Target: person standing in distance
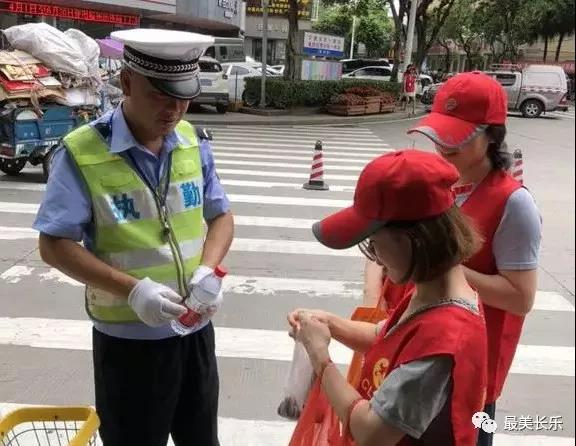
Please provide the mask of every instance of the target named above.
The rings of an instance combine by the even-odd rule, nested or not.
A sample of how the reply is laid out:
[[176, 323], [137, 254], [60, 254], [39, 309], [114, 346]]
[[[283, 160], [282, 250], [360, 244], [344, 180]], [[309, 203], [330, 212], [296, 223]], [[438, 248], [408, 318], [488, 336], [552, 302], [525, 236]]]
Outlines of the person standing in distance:
[[404, 74], [403, 85], [404, 94], [405, 98], [404, 106], [403, 110], [406, 110], [409, 101], [412, 105], [412, 110], [409, 115], [415, 115], [416, 99], [416, 86], [418, 75], [417, 71], [414, 65], [410, 64], [406, 70]]
[[212, 273], [225, 257], [233, 240], [234, 224], [229, 202], [217, 176], [209, 142], [198, 137], [194, 127], [182, 119], [190, 101], [200, 93], [198, 58], [214, 42], [211, 37], [185, 32], [148, 29], [134, 29], [112, 33], [112, 37], [124, 43], [124, 65], [120, 76], [125, 99], [120, 106], [90, 124], [75, 130], [64, 138], [62, 147], [55, 153], [51, 175], [34, 226], [40, 232], [39, 245], [42, 260], [86, 285], [86, 309], [93, 322], [93, 350], [96, 408], [101, 421], [100, 435], [105, 446], [166, 446], [170, 433], [176, 445], [218, 445], [217, 422], [219, 383], [215, 351], [214, 329], [210, 321], [191, 335], [180, 337], [171, 329], [170, 322], [187, 312], [183, 304], [193, 285]]

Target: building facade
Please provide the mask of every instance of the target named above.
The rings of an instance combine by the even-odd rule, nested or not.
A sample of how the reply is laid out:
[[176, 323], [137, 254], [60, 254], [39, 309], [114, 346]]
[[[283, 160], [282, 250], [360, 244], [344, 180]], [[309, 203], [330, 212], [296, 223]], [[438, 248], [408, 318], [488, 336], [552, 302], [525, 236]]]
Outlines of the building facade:
[[15, 25], [33, 22], [44, 22], [63, 30], [71, 28], [80, 29], [93, 38], [102, 38], [108, 36], [114, 30], [138, 27], [172, 29], [178, 29], [225, 37], [238, 37], [243, 23], [244, 3], [240, 0], [58, 0], [45, 0], [23, 1], [0, 0], [0, 30]]
[[[267, 50], [267, 60], [270, 65], [283, 64], [285, 60], [287, 38], [289, 26], [287, 17], [288, 9], [288, 0], [269, 0], [268, 17]], [[263, 14], [261, 0], [246, 0], [246, 14], [244, 34], [245, 40], [244, 48], [246, 55], [251, 57], [258, 61], [262, 60], [263, 20]], [[319, 0], [299, 0], [299, 30], [311, 30], [313, 23], [317, 17]]]

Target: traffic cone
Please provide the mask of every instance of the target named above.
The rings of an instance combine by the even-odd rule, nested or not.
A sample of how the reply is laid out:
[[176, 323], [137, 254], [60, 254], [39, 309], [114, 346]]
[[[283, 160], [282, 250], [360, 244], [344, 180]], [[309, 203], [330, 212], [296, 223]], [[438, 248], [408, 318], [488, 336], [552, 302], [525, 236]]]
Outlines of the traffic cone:
[[522, 150], [518, 149], [513, 152], [513, 163], [511, 171], [512, 176], [523, 185], [523, 156], [521, 151]]
[[314, 153], [309, 180], [306, 184], [305, 182], [302, 188], [310, 190], [327, 190], [329, 189], [328, 185], [324, 182], [323, 176], [324, 172], [323, 163], [322, 141], [317, 141], [314, 148]]

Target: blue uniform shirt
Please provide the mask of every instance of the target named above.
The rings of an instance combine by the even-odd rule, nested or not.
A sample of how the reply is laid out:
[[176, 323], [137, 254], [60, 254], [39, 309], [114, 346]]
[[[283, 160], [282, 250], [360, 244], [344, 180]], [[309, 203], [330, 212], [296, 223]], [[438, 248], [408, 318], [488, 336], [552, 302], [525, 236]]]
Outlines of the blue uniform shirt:
[[[52, 168], [45, 193], [33, 226], [37, 231], [50, 235], [84, 242], [85, 247], [91, 251], [93, 244], [94, 226], [92, 216], [92, 203], [84, 181], [73, 160], [63, 147], [54, 154]], [[115, 110], [107, 113], [91, 124], [108, 123], [112, 127], [108, 140], [111, 152], [119, 154], [127, 159], [132, 158], [152, 186], [156, 187], [163, 171], [166, 167], [169, 153], [174, 150], [178, 143], [187, 143], [186, 138], [175, 131], [166, 137], [159, 157], [153, 154], [135, 140], [126, 122], [120, 106]], [[204, 183], [204, 194], [203, 215], [205, 220], [210, 220], [228, 211], [230, 204], [217, 176], [210, 144], [207, 140], [200, 140], [200, 151]], [[158, 328], [152, 328], [142, 324], [106, 324], [95, 321], [95, 327], [100, 331], [111, 336], [135, 339], [159, 339], [175, 336], [169, 325]]]

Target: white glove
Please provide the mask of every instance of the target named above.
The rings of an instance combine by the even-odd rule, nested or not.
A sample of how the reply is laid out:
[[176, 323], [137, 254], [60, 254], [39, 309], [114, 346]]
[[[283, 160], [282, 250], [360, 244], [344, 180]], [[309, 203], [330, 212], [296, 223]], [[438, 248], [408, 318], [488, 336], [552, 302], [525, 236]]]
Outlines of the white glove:
[[197, 285], [201, 280], [210, 275], [214, 273], [214, 269], [204, 265], [201, 265], [197, 267], [197, 268], [194, 272], [192, 277], [189, 282], [190, 289], [193, 285]]
[[128, 297], [128, 302], [130, 306], [142, 321], [147, 325], [153, 327], [159, 327], [168, 323], [172, 320], [176, 319], [185, 314], [187, 311], [186, 307], [180, 304], [182, 297], [177, 293], [168, 287], [159, 283], [155, 282], [148, 278], [144, 278], [137, 283], [131, 291]]

